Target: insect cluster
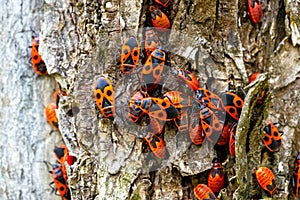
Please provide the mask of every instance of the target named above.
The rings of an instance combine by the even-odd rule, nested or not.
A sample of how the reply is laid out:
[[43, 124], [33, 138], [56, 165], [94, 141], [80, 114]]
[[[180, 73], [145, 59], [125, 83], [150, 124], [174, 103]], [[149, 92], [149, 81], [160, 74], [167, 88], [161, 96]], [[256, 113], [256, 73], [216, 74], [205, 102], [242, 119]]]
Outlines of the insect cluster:
[[[70, 200], [71, 198], [70, 190], [68, 187], [67, 177], [66, 166], [66, 162], [69, 166], [73, 165], [74, 162], [76, 158], [70, 155], [69, 155], [67, 147], [64, 145], [59, 145], [61, 146], [56, 146], [54, 149], [54, 155], [56, 159], [57, 163], [50, 165], [52, 166], [52, 170], [48, 171], [52, 174], [53, 180], [50, 184], [50, 186], [56, 194], [60, 195], [64, 200]], [[62, 92], [60, 88], [59, 88], [54, 92], [53, 97], [55, 103], [51, 103], [46, 106], [45, 108], [45, 112], [46, 118], [49, 124], [58, 131], [60, 131], [58, 125], [58, 120], [56, 114], [56, 109], [58, 109], [59, 101], [61, 95], [65, 96], [67, 94], [63, 92]], [[54, 185], [56, 187], [53, 187], [53, 183]]]
[[[70, 189], [68, 188], [67, 177], [67, 173], [66, 171], [67, 165], [72, 166], [76, 158], [70, 155], [69, 155], [67, 147], [64, 145], [59, 146], [55, 146], [54, 151], [54, 156], [56, 160], [56, 164], [49, 164], [49, 162], [44, 161], [47, 165], [51, 165], [49, 172], [52, 174], [53, 181], [49, 184], [55, 194], [59, 195], [65, 200], [70, 200], [71, 198]], [[58, 109], [60, 97], [62, 96], [66, 96], [66, 93], [62, 91], [60, 87], [53, 94], [53, 102], [45, 106], [45, 117], [48, 122], [55, 130], [59, 132], [58, 119], [56, 113], [56, 109]], [[39, 75], [48, 75], [46, 65], [38, 51], [39, 43], [39, 36], [33, 36], [32, 44], [31, 49], [32, 47], [32, 53], [31, 58], [34, 71]]]
[[[125, 39], [121, 49], [120, 70], [124, 76], [137, 75], [141, 86], [138, 90], [132, 91], [131, 97], [125, 105], [128, 109], [127, 114], [127, 120], [138, 125], [147, 123], [147, 129], [143, 129], [141, 134], [145, 143], [153, 154], [159, 159], [166, 159], [168, 155], [167, 144], [164, 139], [164, 127], [166, 123], [173, 123], [180, 134], [186, 134], [193, 145], [199, 145], [220, 146], [225, 148], [231, 156], [235, 156], [236, 132], [240, 116], [244, 103], [243, 97], [234, 90], [222, 91], [217, 91], [201, 87], [196, 76], [191, 70], [176, 67], [166, 68], [169, 63], [168, 52], [164, 50], [162, 42], [157, 33], [164, 34], [171, 27], [171, 23], [166, 13], [170, 0], [154, 0], [156, 4], [149, 6], [149, 18], [153, 27], [145, 29], [143, 48], [136, 37], [131, 36]], [[51, 172], [55, 189], [63, 199], [71, 199], [67, 181], [66, 164], [70, 166], [74, 163], [75, 158], [69, 155], [66, 146], [57, 146], [54, 150], [57, 163], [52, 165]], [[95, 82], [94, 90], [95, 103], [102, 117], [112, 120], [116, 117], [115, 93], [113, 85], [108, 77], [102, 76]], [[225, 187], [225, 176], [220, 158], [215, 158], [212, 162], [212, 167], [208, 175], [206, 184], [200, 183], [194, 189], [194, 194], [197, 199], [216, 199], [217, 194]], [[275, 193], [278, 185], [271, 169], [263, 166], [258, 166], [253, 173], [262, 189], [271, 195]], [[279, 152], [281, 144], [281, 132], [270, 120], [264, 128], [265, 135], [262, 142], [270, 153]], [[60, 96], [65, 95], [59, 88], [54, 95], [54, 102], [46, 106], [45, 111], [47, 121], [59, 132], [58, 121], [55, 110], [57, 109]], [[34, 69], [38, 75], [47, 74], [47, 69], [44, 62], [38, 52], [39, 39], [35, 37], [32, 43], [32, 62]], [[262, 3], [258, 0], [248, 0], [248, 10], [251, 21], [256, 24], [262, 19]], [[295, 160], [292, 184], [296, 198], [300, 193], [300, 156]], [[178, 90], [169, 90], [165, 86], [165, 75], [170, 69], [172, 78], [181, 84]], [[264, 97], [266, 92], [264, 90], [257, 100], [257, 104], [263, 104]], [[249, 83], [253, 82], [260, 74], [256, 73], [250, 77]]]
[[[167, 144], [164, 139], [164, 127], [166, 123], [173, 122], [180, 134], [186, 134], [194, 145], [202, 145], [206, 143], [211, 146], [218, 146], [225, 147], [230, 155], [234, 157], [235, 155], [236, 132], [240, 116], [244, 103], [243, 96], [238, 94], [236, 90], [220, 91], [211, 90], [200, 86], [197, 77], [190, 70], [176, 67], [171, 67], [171, 78], [180, 83], [178, 90], [168, 90], [166, 80], [166, 75], [168, 70], [166, 66], [170, 63], [168, 59], [169, 52], [164, 50], [162, 41], [158, 35], [164, 34], [170, 26], [170, 22], [167, 16], [163, 11], [167, 6], [169, 1], [162, 2], [157, 0], [158, 5], [149, 7], [152, 28], [147, 27], [144, 32], [144, 43], [140, 44], [137, 38], [132, 36], [125, 39], [122, 45], [120, 63], [120, 70], [124, 76], [137, 75], [141, 86], [138, 90], [132, 91], [131, 97], [124, 106], [128, 106], [127, 120], [139, 125], [143, 123], [147, 124], [147, 130], [143, 129], [141, 134], [145, 143], [153, 154], [160, 159], [166, 159], [168, 155]], [[103, 117], [114, 121], [116, 112], [114, 88], [111, 82], [107, 76], [102, 76], [95, 82], [94, 89], [94, 96], [97, 107]], [[220, 158], [215, 158], [212, 162], [212, 166], [207, 179], [207, 184], [198, 184], [194, 189], [194, 194], [197, 199], [216, 199], [216, 196], [225, 185], [225, 175], [222, 168], [222, 164]], [[270, 168], [263, 166], [257, 166], [253, 173], [262, 189], [272, 196], [278, 187], [275, 176]], [[282, 132], [278, 130], [275, 123], [269, 122], [263, 129], [265, 135], [262, 141], [266, 150], [271, 153], [279, 152], [281, 144], [281, 136]], [[257, 23], [261, 20], [262, 14], [262, 3], [259, 1], [248, 0], [248, 9], [250, 18], [253, 23]], [[297, 197], [299, 190], [299, 159], [295, 163], [295, 168], [293, 178], [293, 185]], [[256, 104], [262, 105], [266, 91], [262, 91], [261, 95], [257, 99]], [[255, 72], [249, 79], [249, 84], [254, 81], [260, 74]], [[140, 59], [143, 55], [147, 58]], [[158, 8], [162, 7], [162, 11]]]

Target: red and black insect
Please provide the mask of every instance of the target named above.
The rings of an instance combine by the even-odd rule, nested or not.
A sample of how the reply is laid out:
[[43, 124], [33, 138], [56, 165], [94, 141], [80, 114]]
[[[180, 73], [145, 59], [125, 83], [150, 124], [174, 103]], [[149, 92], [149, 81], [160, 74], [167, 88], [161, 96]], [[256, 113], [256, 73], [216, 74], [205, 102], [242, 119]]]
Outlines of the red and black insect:
[[55, 187], [55, 191], [58, 191], [60, 195], [63, 199], [67, 199], [67, 200], [71, 199], [70, 191], [67, 184], [66, 179], [64, 179], [63, 172], [60, 166], [55, 164], [54, 163], [52, 173], [53, 179], [53, 183], [49, 183], [52, 184], [54, 183]]
[[165, 141], [159, 136], [153, 133], [149, 132], [148, 132], [144, 138], [144, 139], [148, 145], [152, 153], [157, 157], [161, 159], [165, 158], [167, 150], [166, 147]]
[[217, 140], [218, 142], [220, 136], [220, 132], [222, 131], [224, 125], [218, 118], [214, 113], [212, 110], [207, 107], [204, 107], [201, 103], [200, 106], [200, 122], [206, 137], [211, 143], [217, 143]]
[[150, 117], [150, 121], [152, 117], [160, 120], [163, 121], [169, 121], [174, 119], [178, 117], [178, 112], [177, 110], [170, 102], [163, 99], [152, 97], [146, 97], [148, 98], [139, 99], [134, 102], [135, 108], [137, 108], [141, 110]]
[[212, 162], [213, 164], [213, 165], [210, 171], [208, 178], [208, 186], [214, 193], [218, 193], [224, 186], [224, 179], [225, 181], [222, 165], [219, 159], [218, 158], [214, 158]]
[[207, 185], [203, 184], [198, 184], [194, 189], [194, 193], [195, 197], [199, 200], [215, 200], [217, 199], [213, 192]]
[[179, 132], [183, 133], [188, 131], [189, 127], [189, 110], [188, 108], [192, 106], [192, 97], [183, 93], [179, 91], [170, 91], [166, 93], [165, 92], [164, 98], [166, 101], [170, 101], [173, 106], [177, 109], [178, 109], [178, 117], [174, 120], [175, 124], [177, 127]]
[[139, 108], [134, 105], [136, 104], [134, 104], [136, 100], [140, 100], [144, 98], [149, 97], [149, 96], [146, 92], [142, 91], [137, 91], [131, 98], [129, 102], [128, 119], [136, 123], [137, 122], [138, 122], [145, 113]]
[[161, 42], [160, 41], [158, 36], [154, 30], [149, 27], [147, 27], [145, 33], [145, 52], [147, 56], [150, 56], [152, 52], [160, 46], [162, 46]]
[[104, 77], [100, 77], [96, 82], [95, 84], [94, 95], [96, 103], [97, 106], [100, 111], [100, 112], [104, 118], [106, 118], [113, 119], [115, 115], [115, 105], [114, 90], [112, 85], [109, 79]]
[[174, 122], [177, 128], [180, 133], [184, 133], [188, 132], [189, 128], [189, 110], [186, 108], [182, 108], [184, 109], [180, 109], [178, 116], [175, 120], [174, 118]]
[[140, 75], [140, 81], [143, 85], [142, 88], [144, 91], [151, 92], [158, 88], [159, 85], [162, 85], [162, 74], [164, 70], [164, 68], [166, 56], [164, 51], [160, 49], [155, 49], [147, 59], [143, 67], [142, 68]]
[[163, 130], [165, 124], [165, 122], [166, 121], [162, 120], [155, 118], [150, 118], [149, 128], [151, 132], [156, 134], [160, 134], [164, 131]]
[[155, 29], [160, 32], [167, 32], [170, 27], [171, 26], [170, 21], [166, 14], [160, 10], [160, 9], [155, 6], [150, 6], [149, 8], [151, 19], [152, 24]]
[[[52, 174], [53, 180], [49, 185], [52, 189], [54, 193], [62, 197], [63, 200], [71, 200], [71, 197], [70, 190], [68, 187], [68, 185], [66, 180], [64, 177], [63, 171], [61, 166], [56, 164], [53, 164], [52, 166], [52, 170], [48, 172], [50, 172]], [[48, 164], [47, 162], [44, 163]], [[57, 193], [58, 191], [58, 194]]]
[[58, 145], [60, 146], [55, 146], [54, 150], [54, 154], [57, 161], [62, 165], [64, 165], [66, 161], [70, 166], [73, 165], [76, 160], [77, 159], [73, 156], [69, 155], [68, 148], [64, 145]]
[[121, 69], [123, 74], [132, 74], [135, 70], [138, 64], [140, 55], [140, 47], [139, 43], [135, 37], [128, 37], [124, 42], [122, 47], [121, 58]]
[[224, 111], [224, 106], [222, 100], [219, 96], [208, 90], [204, 88], [197, 88], [196, 92], [195, 90], [196, 97], [199, 101], [209, 108], [215, 110]]
[[164, 98], [166, 101], [170, 101], [170, 102], [174, 107], [179, 109], [188, 107], [192, 106], [192, 97], [183, 93], [184, 92], [176, 91], [169, 91], [164, 94]]
[[230, 136], [229, 141], [229, 151], [232, 156], [235, 156], [235, 143], [236, 131], [237, 123], [235, 122], [230, 126], [229, 133]]
[[196, 145], [204, 144], [203, 143], [205, 138], [205, 134], [204, 133], [201, 125], [200, 124], [200, 116], [199, 112], [196, 112], [191, 114], [189, 128], [189, 133], [191, 141]]
[[191, 89], [195, 91], [199, 88], [199, 84], [198, 80], [195, 75], [191, 72], [187, 70], [181, 69], [175, 69], [171, 72], [173, 73], [175, 77], [179, 78], [185, 82], [187, 86], [191, 88]]
[[47, 70], [46, 65], [38, 51], [39, 47], [40, 39], [39, 41], [39, 36], [33, 36], [32, 44], [31, 49], [32, 47], [31, 56], [32, 64], [35, 72], [39, 75], [44, 75], [48, 74]]
[[55, 103], [52, 103], [48, 104], [45, 108], [45, 115], [48, 122], [48, 123], [58, 131], [59, 131], [58, 123], [58, 119], [56, 115], [56, 111], [57, 107]]
[[238, 121], [243, 107], [244, 103], [243, 99], [241, 98], [237, 95], [233, 93], [228, 91], [228, 92], [222, 94], [221, 98], [223, 103], [225, 107], [226, 112], [233, 120]]
[[292, 183], [293, 191], [295, 195], [296, 198], [300, 197], [300, 154], [299, 154], [296, 159], [294, 163], [294, 167], [293, 172], [291, 183]]
[[276, 127], [270, 120], [268, 124], [268, 125], [264, 127], [265, 137], [264, 135], [263, 142], [267, 149], [271, 152], [277, 152], [280, 150], [281, 142], [281, 134], [283, 134], [283, 132]]
[[225, 122], [225, 123], [221, 132], [220, 135], [219, 142], [218, 140], [217, 144], [223, 146], [221, 145], [226, 145], [229, 139], [229, 133], [230, 135], [229, 131], [229, 127], [230, 128], [228, 123]]
[[61, 169], [63, 174], [64, 180], [67, 180], [67, 174], [65, 162], [66, 160], [66, 155], [68, 154], [68, 150], [66, 146], [64, 145], [60, 145], [62, 146], [55, 146], [54, 151], [54, 155], [56, 159], [61, 165]]
[[154, 0], [155, 2], [166, 8], [171, 0]]
[[263, 13], [262, 7], [262, 3], [261, 0], [249, 0], [247, 1], [248, 3], [248, 10], [251, 21], [255, 24], [259, 23], [262, 17]]
[[66, 146], [64, 145], [58, 145], [60, 146], [55, 146], [54, 150], [52, 151], [54, 151], [54, 155], [57, 161], [62, 165], [64, 165], [65, 159], [66, 158], [64, 158], [67, 153], [68, 155], [68, 150]]
[[54, 151], [54, 155], [57, 161], [61, 164], [61, 168], [63, 172], [64, 178], [66, 181], [67, 179], [66, 165], [65, 162], [67, 162], [70, 166], [74, 164], [76, 158], [70, 155], [69, 154], [67, 147], [64, 145], [58, 145], [60, 146], [55, 146]]
[[254, 174], [258, 182], [262, 189], [263, 189], [271, 195], [275, 192], [278, 186], [277, 186], [275, 177], [273, 173], [269, 168], [265, 167], [258, 167], [258, 168], [254, 170]]

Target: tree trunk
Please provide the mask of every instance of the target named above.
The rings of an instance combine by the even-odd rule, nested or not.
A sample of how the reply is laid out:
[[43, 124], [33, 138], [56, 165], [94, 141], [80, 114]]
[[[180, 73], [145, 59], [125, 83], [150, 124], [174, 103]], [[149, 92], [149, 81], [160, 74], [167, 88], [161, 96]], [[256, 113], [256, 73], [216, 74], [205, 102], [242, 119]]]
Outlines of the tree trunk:
[[0, 21], [1, 27], [1, 60], [0, 77], [1, 87], [0, 104], [1, 108], [0, 113], [1, 135], [0, 140], [1, 152], [0, 167], [1, 165], [0, 180], [0, 199], [55, 199], [54, 195], [50, 193], [52, 189], [48, 186], [52, 179], [46, 166], [42, 161], [47, 161], [54, 162], [53, 151], [54, 145], [63, 142], [60, 135], [55, 132], [51, 133], [52, 128], [48, 124], [44, 115], [44, 106], [52, 100], [52, 94], [55, 88], [55, 82], [53, 78], [49, 76], [37, 76], [32, 67], [30, 57], [32, 36], [36, 33], [40, 33], [40, 23], [43, 18], [43, 2], [37, 1], [25, 1], [1, 1], [2, 8], [0, 13], [1, 17]]
[[[225, 188], [219, 194], [218, 199], [257, 199], [267, 197], [251, 174], [256, 166], [267, 166], [274, 172], [278, 185], [278, 191], [273, 195], [273, 199], [293, 199], [290, 183], [295, 157], [300, 151], [299, 127], [300, 106], [299, 93], [300, 89], [299, 76], [300, 69], [299, 52], [300, 36], [299, 32], [300, 22], [299, 18], [300, 6], [297, 1], [285, 0], [263, 1], [263, 16], [260, 23], [252, 24], [247, 14], [247, 3], [243, 1], [184, 1], [174, 0], [166, 10], [172, 24], [170, 33], [163, 33], [159, 36], [168, 55], [167, 68], [185, 67], [190, 63], [192, 71], [197, 77], [202, 88], [208, 80], [214, 80], [213, 84], [206, 84], [209, 88], [219, 93], [226, 91], [228, 87], [243, 88], [248, 95], [244, 95], [245, 104], [237, 127], [236, 148], [236, 158], [222, 154], [222, 150], [205, 145], [195, 145], [190, 142], [187, 135], [179, 133], [172, 122], [166, 122], [164, 130], [164, 138], [169, 154], [168, 158], [161, 160], [150, 154], [141, 136], [144, 127], [131, 123], [127, 120], [128, 102], [130, 98], [141, 86], [138, 77], [139, 69], [132, 75], [124, 75], [120, 73], [120, 52], [122, 44], [127, 37], [134, 36], [144, 43], [144, 27], [150, 26], [149, 5], [153, 1], [103, 1], [47, 0], [44, 4], [35, 2], [14, 4], [9, 2], [2, 13], [1, 23], [3, 28], [2, 35], [1, 90], [1, 144], [3, 157], [1, 161], [1, 196], [5, 199], [53, 199], [48, 186], [51, 179], [43, 160], [54, 162], [53, 153], [54, 144], [62, 143], [60, 136], [67, 146], [71, 155], [78, 159], [73, 165], [67, 168], [69, 185], [73, 199], [194, 199], [193, 188], [200, 183], [207, 184], [207, 175], [214, 157], [222, 157], [223, 167], [226, 174]], [[115, 92], [116, 104], [116, 115], [114, 120], [102, 119], [96, 108], [94, 97], [94, 82], [102, 75], [108, 76], [112, 82]], [[40, 51], [48, 69], [49, 76], [37, 76], [28, 62], [27, 48], [30, 44], [31, 30], [40, 31], [41, 39]], [[261, 153], [262, 148], [263, 129], [268, 119], [279, 124], [284, 133], [281, 150], [273, 154]], [[45, 105], [52, 101], [52, 94], [56, 86], [54, 78], [68, 95], [61, 97], [57, 112], [61, 136], [57, 132], [50, 134], [51, 129], [45, 119], [43, 111]], [[168, 70], [163, 76], [166, 80], [161, 93], [177, 89], [180, 85]], [[263, 73], [258, 80], [249, 85], [248, 78], [254, 71]], [[262, 106], [255, 106], [257, 97], [263, 90], [267, 91]]]

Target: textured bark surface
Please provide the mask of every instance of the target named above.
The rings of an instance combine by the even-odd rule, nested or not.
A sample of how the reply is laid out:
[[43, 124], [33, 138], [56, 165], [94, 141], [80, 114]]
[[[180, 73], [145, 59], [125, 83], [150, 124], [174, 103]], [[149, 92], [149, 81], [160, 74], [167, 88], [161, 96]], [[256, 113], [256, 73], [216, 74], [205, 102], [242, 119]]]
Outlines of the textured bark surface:
[[[128, 77], [120, 74], [119, 58], [121, 45], [125, 38], [132, 35], [137, 36], [143, 41], [141, 28], [150, 24], [147, 20], [149, 1], [103, 1], [47, 0], [44, 4], [26, 3], [21, 2], [7, 5], [7, 10], [2, 11], [2, 36], [6, 40], [1, 40], [3, 55], [1, 62], [1, 140], [1, 151], [5, 156], [1, 159], [0, 194], [6, 199], [52, 199], [47, 185], [51, 178], [41, 161], [53, 159], [52, 153], [53, 145], [60, 142], [60, 136], [55, 133], [49, 134], [51, 128], [47, 124], [43, 114], [43, 106], [52, 100], [52, 93], [55, 87], [53, 77], [60, 83], [67, 96], [62, 97], [57, 112], [62, 137], [72, 155], [77, 157], [77, 161], [68, 171], [68, 180], [73, 199], [185, 199], [194, 198], [192, 190], [195, 185], [206, 182], [212, 159], [219, 154], [215, 150], [191, 144], [183, 135], [177, 134], [175, 126], [170, 123], [166, 123], [164, 136], [170, 156], [165, 160], [161, 161], [149, 156], [143, 149], [143, 141], [140, 136], [141, 127], [132, 124], [125, 120], [128, 100], [140, 86], [137, 74]], [[299, 48], [300, 40], [300, 6], [298, 1], [285, 0], [263, 1], [264, 16], [259, 24], [252, 24], [245, 14], [247, 9], [245, 1], [205, 1], [201, 0], [189, 1], [173, 0], [169, 13], [172, 24], [172, 31], [170, 35], [163, 34], [164, 48], [168, 51], [172, 66], [184, 66], [190, 61], [193, 72], [199, 79], [202, 87], [210, 76], [216, 80], [212, 87], [221, 92], [226, 90], [229, 83], [243, 87], [247, 93], [245, 104], [237, 130], [236, 159], [230, 157], [222, 164], [227, 175], [226, 187], [218, 196], [222, 199], [258, 199], [266, 196], [251, 175], [254, 168], [258, 166], [269, 166], [276, 175], [279, 186], [278, 191], [273, 195], [273, 199], [293, 199], [289, 183], [295, 157], [300, 151], [299, 123], [300, 111], [300, 74]], [[93, 93], [94, 81], [102, 75], [107, 75], [112, 81], [115, 91], [117, 116], [113, 122], [107, 119], [101, 119], [95, 107]], [[30, 27], [37, 32], [41, 29], [41, 42], [40, 51], [52, 77], [37, 77], [27, 62], [31, 34]], [[263, 127], [268, 119], [278, 123], [284, 132], [281, 151], [272, 155], [260, 154], [262, 147]], [[269, 92], [262, 107], [254, 107], [257, 95], [267, 88]], [[167, 80], [163, 91], [177, 88], [178, 84], [166, 73]], [[265, 73], [254, 83], [247, 87], [249, 75], [255, 72]], [[6, 16], [11, 16], [12, 20], [5, 21]]]
[[0, 173], [0, 199], [56, 199], [56, 195], [50, 194], [51, 190], [48, 184], [51, 182], [51, 177], [46, 166], [42, 161], [46, 161], [54, 162], [53, 151], [53, 145], [63, 143], [59, 133], [55, 132], [50, 133], [52, 129], [48, 124], [44, 116], [44, 106], [53, 100], [52, 94], [55, 88], [55, 82], [53, 78], [49, 76], [38, 77], [32, 67], [30, 57], [31, 48], [29, 48], [34, 32], [40, 32], [40, 24], [43, 18], [44, 4], [40, 1], [20, 1], [1, 1], [2, 8], [0, 13], [1, 39], [0, 80], [1, 84], [0, 105], [0, 136], [1, 155], [0, 164], [1, 168]]

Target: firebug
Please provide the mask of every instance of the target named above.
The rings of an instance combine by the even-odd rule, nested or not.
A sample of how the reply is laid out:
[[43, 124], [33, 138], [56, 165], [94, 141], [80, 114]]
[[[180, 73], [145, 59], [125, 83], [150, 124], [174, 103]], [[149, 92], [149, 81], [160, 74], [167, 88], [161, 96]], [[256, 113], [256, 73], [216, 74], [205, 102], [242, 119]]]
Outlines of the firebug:
[[199, 200], [215, 200], [217, 199], [213, 192], [207, 185], [203, 184], [198, 184], [194, 189], [194, 193], [195, 197]]
[[214, 158], [212, 162], [213, 164], [213, 165], [210, 171], [208, 178], [208, 186], [214, 193], [218, 193], [224, 186], [224, 182], [225, 178], [221, 162], [220, 161], [218, 158]]
[[45, 108], [45, 115], [48, 122], [48, 123], [58, 131], [59, 131], [58, 123], [58, 119], [56, 115], [56, 111], [57, 107], [55, 103], [52, 103], [48, 104]]
[[140, 55], [140, 47], [139, 43], [135, 37], [128, 37], [124, 42], [123, 47], [122, 45], [121, 60], [121, 69], [123, 74], [132, 74], [135, 70], [138, 64]]
[[155, 29], [160, 32], [166, 32], [170, 27], [171, 26], [170, 21], [166, 14], [163, 12], [158, 8], [154, 6], [150, 6], [149, 9], [151, 17], [152, 24]]
[[94, 95], [96, 103], [97, 106], [100, 111], [100, 112], [104, 118], [106, 118], [113, 119], [115, 115], [115, 105], [114, 90], [112, 85], [109, 79], [105, 77], [102, 76], [97, 80], [95, 84]]
[[225, 107], [226, 112], [233, 120], [238, 121], [243, 107], [244, 103], [243, 99], [241, 98], [237, 95], [233, 93], [228, 91], [228, 92], [223, 93], [221, 97], [223, 103]]
[[269, 168], [265, 167], [259, 167], [253, 171], [257, 180], [259, 184], [262, 188], [263, 189], [271, 195], [275, 192], [278, 186], [277, 185], [275, 177], [273, 173]]
[[280, 150], [281, 142], [281, 135], [283, 132], [279, 130], [278, 129], [270, 120], [268, 124], [268, 125], [264, 127], [265, 137], [263, 138], [263, 142], [268, 150], [271, 152], [278, 152]]
[[151, 55], [152, 52], [160, 46], [162, 45], [157, 34], [156, 34], [154, 30], [148, 27], [147, 26], [145, 33], [145, 51], [147, 56]]
[[174, 69], [172, 72], [174, 76], [182, 80], [184, 80], [182, 81], [186, 83], [185, 84], [193, 90], [195, 91], [199, 88], [199, 84], [198, 80], [195, 75], [191, 72], [187, 70], [183, 69]]
[[142, 68], [140, 75], [140, 81], [142, 84], [142, 88], [144, 91], [151, 92], [155, 90], [158, 86], [162, 84], [162, 74], [164, 70], [165, 61], [166, 57], [165, 53], [162, 49], [158, 48], [160, 49], [155, 49], [147, 59], [143, 67]]
[[144, 138], [144, 139], [148, 145], [153, 154], [157, 157], [161, 159], [163, 159], [166, 155], [166, 150], [167, 152], [165, 141], [159, 136], [150, 132], [148, 132]]

